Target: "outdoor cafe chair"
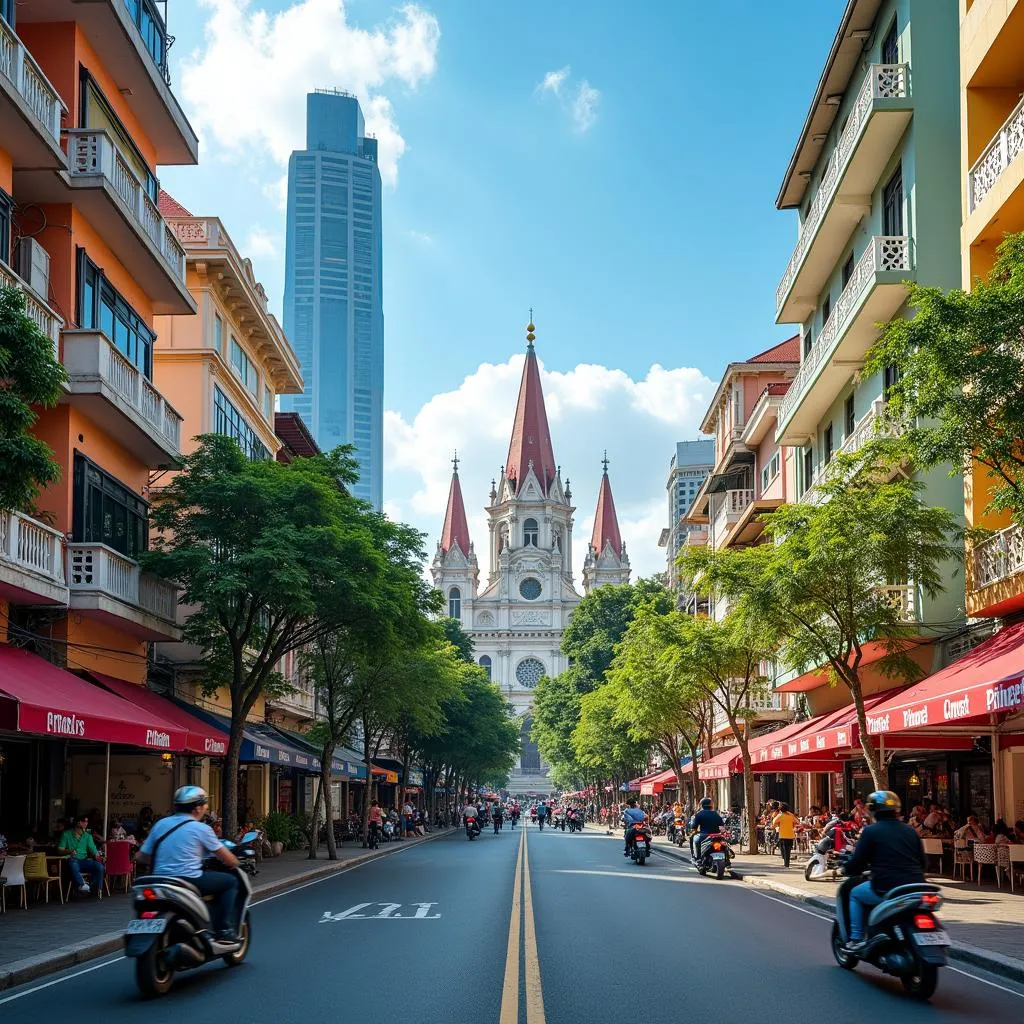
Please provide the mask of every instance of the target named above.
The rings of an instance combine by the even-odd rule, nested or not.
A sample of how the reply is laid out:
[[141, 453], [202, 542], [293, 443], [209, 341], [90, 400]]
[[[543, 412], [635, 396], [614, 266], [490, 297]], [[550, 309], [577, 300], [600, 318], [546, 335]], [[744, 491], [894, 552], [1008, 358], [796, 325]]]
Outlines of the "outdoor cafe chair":
[[939, 862], [939, 867], [935, 874], [941, 874], [942, 867], [943, 845], [941, 838], [922, 838], [922, 844], [926, 858], [933, 857], [937, 857]]
[[27, 910], [27, 901], [26, 880], [24, 870], [26, 855], [8, 856], [4, 862], [2, 870], [2, 874], [5, 884], [0, 888], [4, 901], [4, 911], [6, 908], [6, 894], [9, 889], [21, 887], [21, 906]]
[[[65, 878], [65, 899], [69, 902], [73, 893], [77, 894], [77, 886], [69, 868]], [[104, 873], [103, 886], [107, 896], [110, 896], [109, 880], [105, 869]], [[93, 876], [87, 875], [83, 873], [83, 876], [89, 884], [91, 889], [94, 889]]]
[[62, 903], [64, 902], [63, 890], [60, 877], [49, 873], [46, 854], [42, 852], [35, 852], [27, 855], [24, 866], [24, 875], [26, 882], [39, 887], [45, 891], [45, 903], [49, 902], [49, 889], [52, 884], [56, 884], [58, 893]]
[[1001, 887], [1001, 881], [999, 875], [997, 849], [996, 844], [982, 843], [976, 842], [973, 846], [974, 863], [978, 866], [978, 884], [980, 885], [983, 868], [988, 865], [992, 865], [998, 886]]
[[1024, 872], [1024, 846], [1017, 844], [1000, 844], [999, 852], [1000, 858], [1000, 866], [1006, 870], [1009, 876], [1011, 887], [1011, 892], [1015, 892], [1015, 877], [1017, 872]]
[[133, 873], [133, 863], [131, 857], [131, 844], [127, 841], [108, 841], [106, 846], [105, 879], [108, 895], [110, 891], [108, 884], [109, 880], [122, 878], [124, 882], [124, 891], [127, 892]]
[[955, 841], [954, 846], [954, 877], [955, 879], [959, 868], [961, 879], [966, 880], [966, 874], [969, 872], [973, 878], [973, 861], [970, 850], [967, 844], [960, 841]]

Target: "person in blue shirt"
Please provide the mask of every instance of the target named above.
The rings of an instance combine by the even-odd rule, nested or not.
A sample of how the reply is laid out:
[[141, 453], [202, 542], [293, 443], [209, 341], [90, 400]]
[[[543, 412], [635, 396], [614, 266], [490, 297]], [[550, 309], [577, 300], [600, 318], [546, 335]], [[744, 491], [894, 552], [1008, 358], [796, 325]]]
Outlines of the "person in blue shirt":
[[622, 817], [625, 827], [625, 843], [624, 856], [628, 857], [635, 839], [633, 826], [642, 824], [646, 819], [646, 813], [637, 806], [636, 798], [628, 798], [626, 807], [623, 812]]
[[700, 803], [701, 809], [691, 818], [690, 827], [695, 830], [695, 834], [691, 839], [691, 851], [695, 861], [699, 858], [700, 844], [707, 835], [721, 831], [724, 826], [724, 820], [713, 808], [713, 803], [710, 797], [704, 797]]
[[543, 830], [545, 821], [548, 815], [548, 807], [545, 801], [543, 799], [537, 806], [537, 818], [539, 829]]

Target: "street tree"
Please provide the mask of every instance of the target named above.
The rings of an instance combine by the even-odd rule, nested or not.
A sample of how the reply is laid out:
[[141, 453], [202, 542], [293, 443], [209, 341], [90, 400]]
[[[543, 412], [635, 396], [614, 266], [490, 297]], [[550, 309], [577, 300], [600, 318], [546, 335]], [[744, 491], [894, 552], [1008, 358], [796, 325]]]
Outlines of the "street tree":
[[247, 458], [231, 438], [206, 434], [166, 487], [156, 497], [151, 520], [156, 532], [151, 550], [140, 558], [143, 567], [178, 585], [181, 604], [195, 608], [184, 623], [185, 640], [200, 647], [206, 670], [203, 687], [208, 694], [226, 686], [231, 706], [222, 800], [225, 832], [232, 835], [237, 827], [237, 777], [244, 722], [260, 697], [288, 692], [277, 666], [285, 654], [307, 647], [347, 623], [360, 620], [375, 602], [386, 556], [376, 549], [365, 506], [337, 484], [356, 480], [356, 463], [347, 449], [287, 464]]
[[41, 489], [60, 480], [60, 468], [49, 446], [30, 432], [38, 417], [33, 407], [53, 408], [60, 398], [66, 373], [54, 354], [53, 343], [25, 311], [25, 296], [20, 290], [0, 286], [0, 511], [33, 511], [33, 504]]
[[474, 644], [472, 639], [462, 626], [460, 620], [449, 617], [442, 617], [439, 622], [446, 638], [457, 650], [462, 659], [469, 663], [474, 663], [475, 659], [474, 652]]
[[[704, 592], [729, 598], [745, 621], [763, 624], [780, 638], [779, 658], [794, 671], [824, 670], [830, 685], [842, 684], [850, 692], [856, 711], [862, 750], [876, 788], [886, 789], [887, 773], [869, 739], [864, 704], [865, 658], [877, 656], [874, 665], [883, 676], [906, 683], [920, 677], [922, 671], [909, 654], [920, 596], [937, 597], [961, 560], [962, 548], [955, 543], [956, 521], [948, 510], [926, 506], [920, 498], [921, 484], [902, 476], [888, 482], [886, 464], [868, 461], [837, 473], [818, 486], [823, 500], [818, 505], [790, 504], [761, 517], [769, 543], [742, 549], [688, 549], [680, 558], [681, 571]], [[891, 586], [885, 581], [907, 581], [907, 586]]]
[[627, 727], [616, 721], [617, 695], [612, 684], [606, 683], [596, 689], [583, 695], [580, 700], [580, 718], [572, 733], [575, 755], [580, 763], [591, 770], [598, 779], [610, 780], [616, 793], [620, 785], [645, 769], [648, 763], [651, 744], [645, 740], [635, 740]]

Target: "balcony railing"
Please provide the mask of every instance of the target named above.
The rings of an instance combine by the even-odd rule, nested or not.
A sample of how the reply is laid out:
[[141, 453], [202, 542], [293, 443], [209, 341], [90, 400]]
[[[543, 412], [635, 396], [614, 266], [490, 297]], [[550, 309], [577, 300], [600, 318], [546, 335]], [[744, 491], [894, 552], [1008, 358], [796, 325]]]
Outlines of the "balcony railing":
[[34, 114], [43, 133], [59, 146], [60, 140], [60, 128], [61, 114], [64, 106], [58, 94], [13, 30], [0, 17], [0, 73], [9, 80]]
[[0, 558], [20, 568], [45, 577], [54, 584], [64, 586], [65, 578], [62, 554], [63, 548], [63, 534], [17, 511], [0, 512]]
[[777, 313], [782, 307], [825, 214], [830, 205], [872, 111], [874, 101], [880, 99], [902, 99], [909, 95], [909, 66], [905, 64], [872, 65], [869, 69], [841, 137], [825, 168], [817, 191], [802, 223], [797, 243], [776, 293]]
[[147, 573], [142, 572], [137, 562], [102, 544], [68, 543], [68, 584], [72, 594], [84, 591], [101, 592], [171, 623], [175, 622], [177, 607], [177, 590], [173, 584]]
[[186, 280], [185, 253], [174, 232], [159, 213], [156, 203], [148, 194], [131, 166], [106, 132], [99, 130], [72, 129], [67, 132], [68, 138], [69, 169], [72, 178], [101, 175], [108, 181], [135, 222], [139, 231], [149, 239], [160, 253], [171, 274], [184, 286]]
[[1019, 524], [1015, 524], [998, 532], [975, 545], [972, 551], [973, 578], [970, 582], [972, 589], [977, 590], [1024, 572], [1024, 531]]
[[24, 281], [0, 261], [0, 286], [12, 287], [21, 291], [24, 296], [26, 313], [52, 342], [54, 357], [59, 360], [59, 336], [63, 320], [38, 298], [25, 281]]
[[780, 404], [779, 423], [784, 423], [790, 418], [820, 366], [830, 357], [839, 339], [848, 327], [854, 312], [867, 292], [874, 286], [876, 272], [909, 271], [911, 267], [911, 247], [909, 236], [874, 236], [861, 257], [821, 332], [804, 359], [788, 391]]
[[888, 585], [878, 588], [879, 599], [892, 606], [898, 613], [901, 622], [915, 622], [920, 621], [920, 609], [917, 598], [917, 587], [913, 584], [904, 584], [902, 585]]
[[969, 208], [971, 213], [994, 186], [997, 181], [1010, 164], [1024, 149], [1024, 98], [1022, 98], [988, 146], [970, 170], [969, 175]]

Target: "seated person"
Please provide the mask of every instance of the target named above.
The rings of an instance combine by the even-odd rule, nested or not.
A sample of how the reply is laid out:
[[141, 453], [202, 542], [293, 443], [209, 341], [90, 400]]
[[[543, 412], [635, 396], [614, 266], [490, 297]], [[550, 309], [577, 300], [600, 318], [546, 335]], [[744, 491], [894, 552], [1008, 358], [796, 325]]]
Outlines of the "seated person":
[[954, 838], [962, 843], [972, 841], [984, 843], [988, 840], [988, 835], [986, 831], [981, 825], [976, 815], [972, 814], [968, 816], [967, 823], [954, 833]]
[[92, 834], [88, 829], [89, 822], [88, 815], [77, 815], [74, 827], [64, 832], [58, 844], [58, 850], [68, 855], [68, 866], [72, 877], [80, 893], [88, 894], [92, 891], [89, 883], [84, 879], [83, 871], [89, 874], [98, 897], [101, 897], [104, 869]]

